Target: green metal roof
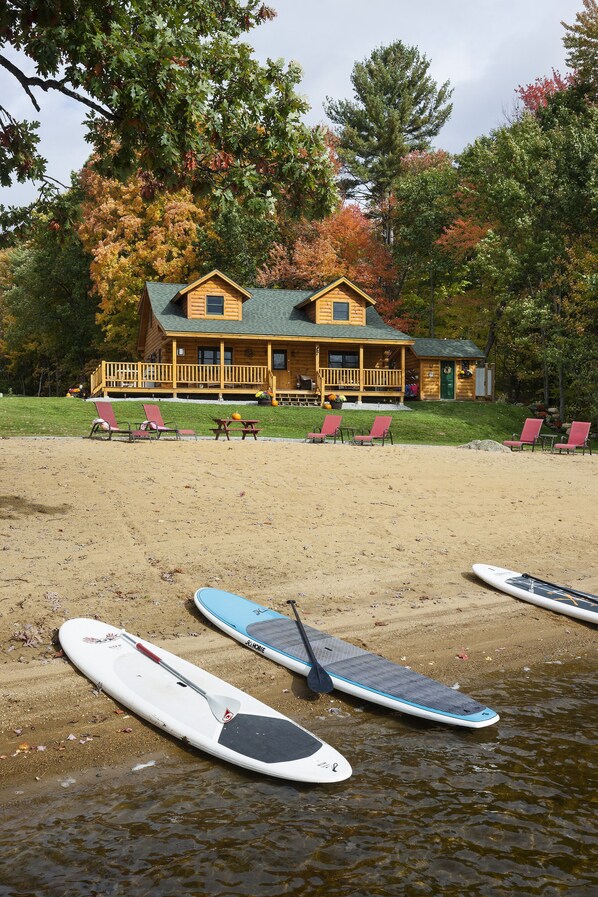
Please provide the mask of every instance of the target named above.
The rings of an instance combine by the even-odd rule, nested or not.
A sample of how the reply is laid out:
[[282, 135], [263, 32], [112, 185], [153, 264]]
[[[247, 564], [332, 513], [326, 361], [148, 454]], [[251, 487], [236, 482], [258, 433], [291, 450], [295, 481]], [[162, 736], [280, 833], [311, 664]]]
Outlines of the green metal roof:
[[471, 340], [455, 339], [415, 338], [412, 350], [417, 357], [457, 358], [461, 359], [470, 358], [483, 358], [484, 354]]
[[396, 342], [411, 339], [408, 335], [385, 324], [373, 305], [366, 309], [366, 325], [315, 324], [311, 322], [303, 309], [295, 308], [296, 304], [313, 295], [313, 291], [266, 289], [251, 289], [251, 298], [243, 302], [243, 320], [239, 321], [186, 318], [179, 304], [172, 301], [178, 291], [185, 288], [186, 284], [156, 283], [148, 282], [146, 285], [153, 313], [164, 331], [183, 334], [188, 333], [216, 333], [280, 337], [317, 337], [324, 339]]

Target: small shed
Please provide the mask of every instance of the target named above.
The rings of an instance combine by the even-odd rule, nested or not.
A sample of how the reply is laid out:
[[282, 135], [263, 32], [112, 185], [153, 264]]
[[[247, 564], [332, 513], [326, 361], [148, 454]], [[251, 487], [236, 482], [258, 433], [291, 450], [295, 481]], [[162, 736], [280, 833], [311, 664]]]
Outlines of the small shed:
[[479, 366], [484, 367], [485, 361], [483, 354], [473, 341], [464, 339], [415, 338], [413, 345], [406, 350], [406, 397], [418, 397], [423, 400], [476, 400], [476, 370]]

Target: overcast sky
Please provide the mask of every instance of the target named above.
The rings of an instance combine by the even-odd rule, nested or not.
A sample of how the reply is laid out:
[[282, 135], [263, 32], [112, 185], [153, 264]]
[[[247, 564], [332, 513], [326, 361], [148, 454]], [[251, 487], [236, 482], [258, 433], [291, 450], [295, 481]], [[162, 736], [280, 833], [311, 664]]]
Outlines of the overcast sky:
[[[431, 62], [430, 73], [439, 84], [449, 80], [454, 89], [452, 117], [437, 137], [436, 146], [457, 154], [475, 138], [502, 124], [514, 104], [516, 88], [551, 73], [552, 68], [566, 72], [562, 20], [572, 24], [583, 0], [266, 0], [279, 13], [276, 19], [261, 26], [247, 37], [260, 60], [268, 57], [299, 61], [305, 74], [299, 91], [306, 96], [312, 109], [305, 118], [311, 125], [327, 121], [322, 105], [326, 97], [337, 99], [352, 97], [350, 77], [354, 63], [366, 59], [374, 49], [399, 40], [418, 48]], [[48, 174], [67, 184], [71, 171], [81, 168], [89, 152], [81, 124], [85, 109], [71, 100], [37, 91], [44, 114], [37, 116], [18, 84], [0, 69], [0, 101], [17, 117], [41, 118], [41, 152], [49, 160]], [[0, 190], [0, 204], [9, 205], [30, 202], [34, 197], [34, 189], [26, 184]]]

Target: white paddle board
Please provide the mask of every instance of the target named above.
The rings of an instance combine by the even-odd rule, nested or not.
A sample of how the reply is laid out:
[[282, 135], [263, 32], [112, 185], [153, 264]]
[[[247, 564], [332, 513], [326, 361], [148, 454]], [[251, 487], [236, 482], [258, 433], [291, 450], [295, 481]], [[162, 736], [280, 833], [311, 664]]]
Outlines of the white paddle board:
[[[297, 782], [322, 783], [340, 782], [352, 774], [351, 766], [340, 753], [317, 737], [267, 705], [191, 663], [143, 640], [96, 620], [77, 617], [64, 623], [59, 630], [60, 642], [69, 659], [100, 689], [117, 701], [158, 728], [201, 750], [248, 770]], [[136, 647], [135, 642], [159, 661], [153, 660]], [[196, 691], [193, 686], [205, 692], [208, 700]]]
[[490, 565], [476, 564], [472, 568], [476, 575], [490, 585], [512, 596], [544, 608], [587, 622], [598, 624], [598, 596], [550, 583], [530, 575]]
[[[482, 728], [497, 722], [499, 715], [461, 692], [312, 627], [304, 626], [317, 661], [329, 675], [335, 688], [355, 696], [404, 713], [437, 722], [471, 728]], [[237, 595], [212, 588], [202, 588], [195, 593], [194, 600], [200, 612], [217, 626], [247, 647], [304, 676], [309, 676], [312, 664], [295, 620]]]

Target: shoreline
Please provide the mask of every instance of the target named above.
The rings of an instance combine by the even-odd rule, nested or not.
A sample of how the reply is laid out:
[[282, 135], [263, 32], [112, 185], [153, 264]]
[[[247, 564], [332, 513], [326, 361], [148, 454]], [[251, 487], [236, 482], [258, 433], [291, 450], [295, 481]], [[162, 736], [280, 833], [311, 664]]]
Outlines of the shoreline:
[[[496, 454], [445, 447], [400, 445], [370, 448], [285, 442], [223, 443], [213, 440], [136, 446], [134, 462], [126, 444], [10, 437], [1, 441], [0, 545], [0, 685], [3, 698], [0, 731], [0, 791], [8, 796], [59, 783], [76, 772], [115, 769], [125, 762], [189, 750], [120, 709], [61, 657], [54, 635], [65, 618], [92, 615], [144, 637], [244, 689], [315, 732], [323, 703], [310, 697], [302, 679], [245, 649], [203, 620], [192, 606], [192, 593], [201, 586], [221, 587], [287, 612], [286, 599], [295, 597], [305, 621], [449, 685], [456, 683], [473, 698], [487, 677], [547, 661], [595, 660], [596, 628], [492, 591], [471, 573], [471, 563], [497, 563], [597, 594], [596, 459], [592, 456], [558, 457], [545, 453]], [[338, 706], [350, 698], [333, 692]]]

